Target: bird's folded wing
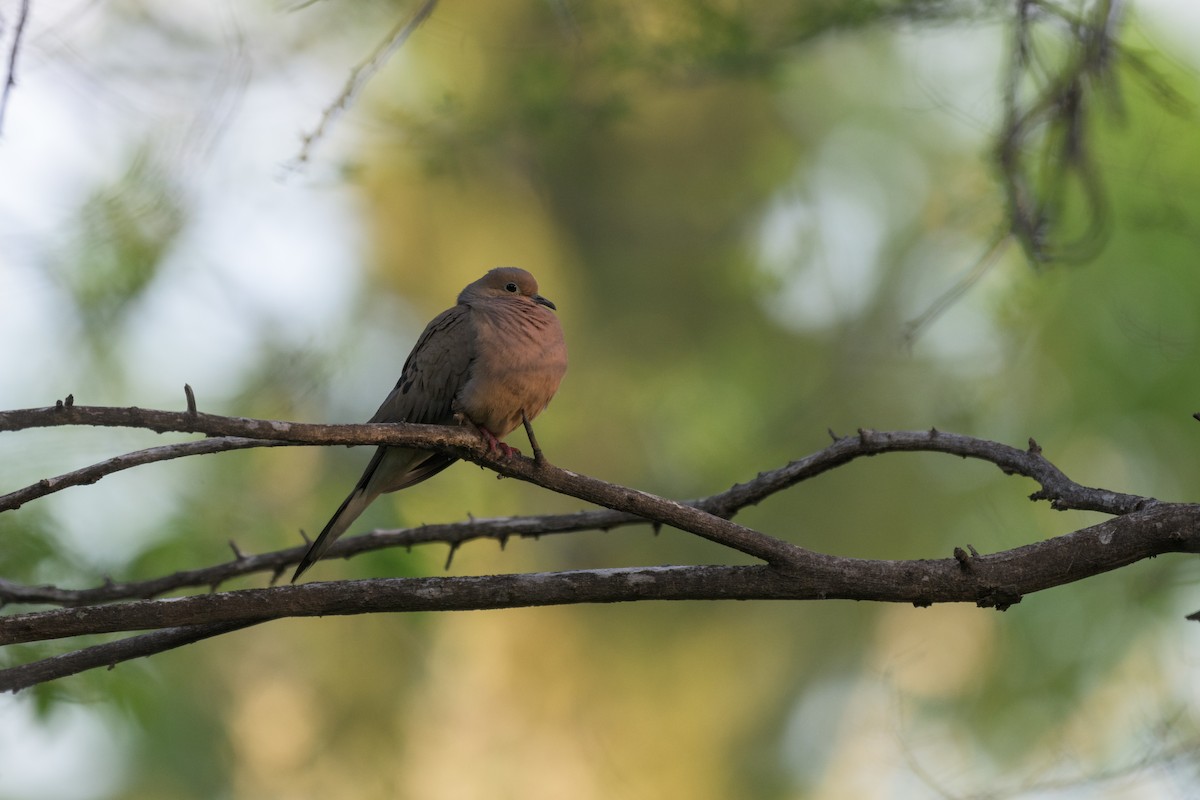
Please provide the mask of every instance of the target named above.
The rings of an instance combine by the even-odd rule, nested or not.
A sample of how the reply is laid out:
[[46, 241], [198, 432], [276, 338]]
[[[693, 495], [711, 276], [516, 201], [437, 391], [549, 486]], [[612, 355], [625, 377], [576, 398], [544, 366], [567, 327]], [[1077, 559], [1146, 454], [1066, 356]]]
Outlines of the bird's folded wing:
[[455, 398], [469, 378], [475, 351], [474, 338], [475, 332], [468, 306], [459, 305], [445, 311], [432, 320], [421, 335], [405, 363], [399, 381], [369, 422], [408, 422], [424, 424], [449, 424], [453, 422]]

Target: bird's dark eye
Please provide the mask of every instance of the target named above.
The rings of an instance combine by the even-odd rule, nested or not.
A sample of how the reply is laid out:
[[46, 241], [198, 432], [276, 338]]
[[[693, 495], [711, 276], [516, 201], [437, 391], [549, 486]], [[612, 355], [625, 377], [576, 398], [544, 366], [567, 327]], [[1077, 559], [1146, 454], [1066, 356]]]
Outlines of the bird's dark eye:
[[514, 282], [510, 282], [505, 285], [505, 290], [511, 293], [517, 293], [519, 286]]

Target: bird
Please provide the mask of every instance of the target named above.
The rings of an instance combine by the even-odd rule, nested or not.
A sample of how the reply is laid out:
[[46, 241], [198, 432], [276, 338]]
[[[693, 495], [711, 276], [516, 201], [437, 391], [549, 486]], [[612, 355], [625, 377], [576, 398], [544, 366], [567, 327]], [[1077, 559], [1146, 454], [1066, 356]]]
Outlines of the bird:
[[[544, 410], [556, 392], [567, 367], [567, 351], [555, 304], [541, 295], [533, 274], [516, 267], [497, 267], [463, 288], [455, 305], [436, 316], [423, 331], [406, 360], [396, 384], [370, 421], [449, 425], [459, 424], [473, 427], [485, 441], [489, 450], [510, 458], [516, 450], [500, 440], [524, 423], [537, 456], [541, 455], [528, 424]], [[445, 453], [395, 446], [379, 446], [361, 477], [302, 558], [292, 578], [293, 583], [309, 569], [379, 495], [413, 486], [439, 473], [458, 459]]]

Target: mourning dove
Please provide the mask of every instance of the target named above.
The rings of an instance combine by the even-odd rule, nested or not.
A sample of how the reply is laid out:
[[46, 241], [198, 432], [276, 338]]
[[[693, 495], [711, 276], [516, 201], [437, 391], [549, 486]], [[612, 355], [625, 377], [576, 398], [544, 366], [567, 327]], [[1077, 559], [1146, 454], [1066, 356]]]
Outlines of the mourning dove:
[[[460, 292], [456, 305], [435, 317], [424, 330], [404, 364], [399, 381], [370, 421], [472, 425], [488, 443], [488, 448], [511, 455], [513, 449], [499, 441], [527, 420], [532, 420], [547, 406], [557, 389], [567, 367], [566, 347], [554, 303], [539, 295], [537, 282], [529, 272], [511, 266], [491, 270]], [[380, 494], [406, 488], [435, 475], [453, 463], [457, 458], [440, 452], [385, 446], [377, 450], [360, 479], [301, 560], [292, 579], [299, 578]]]

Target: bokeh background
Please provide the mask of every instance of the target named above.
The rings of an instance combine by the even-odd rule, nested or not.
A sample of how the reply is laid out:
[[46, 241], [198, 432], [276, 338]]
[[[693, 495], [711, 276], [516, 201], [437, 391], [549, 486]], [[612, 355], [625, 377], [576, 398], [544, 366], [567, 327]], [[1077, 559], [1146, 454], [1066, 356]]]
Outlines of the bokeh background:
[[[549, 458], [566, 468], [673, 497], [701, 497], [824, 446], [828, 429], [937, 427], [1020, 445], [1033, 435], [1051, 459], [1082, 484], [1195, 501], [1200, 401], [1200, 151], [1195, 109], [1200, 8], [1188, 0], [1120, 3], [1123, 55], [1087, 113], [1089, 154], [1105, 187], [1102, 227], [1081, 259], [1033, 263], [1018, 245], [1005, 246], [975, 284], [913, 337], [911, 324], [972, 272], [1010, 213], [994, 159], [1017, 4], [994, 2], [445, 2], [324, 126], [320, 122], [348, 78], [417, 6], [391, 2], [230, 3], [33, 0], [0, 147], [0, 407], [45, 406], [71, 392], [78, 403], [182, 408], [185, 381], [208, 412], [314, 421], [363, 421], [387, 393], [423, 324], [487, 267], [526, 266], [560, 308], [573, 365], [537, 431]], [[673, 603], [284, 621], [0, 699], [0, 797], [10, 800], [129, 798], [604, 798], [1195, 797], [1200, 739], [1200, 629], [1182, 618], [1200, 607], [1196, 559], [1172, 555], [1027, 598], [1008, 612], [848, 603]], [[141, 468], [0, 515], [0, 577], [81, 587], [225, 561], [231, 538], [247, 553], [293, 545], [328, 518], [369, 456], [363, 449], [293, 448], [231, 453]], [[995, 552], [1095, 522], [1027, 502], [1032, 483], [941, 455], [905, 454], [856, 463], [748, 510], [739, 520], [818, 551], [876, 558], [944, 557], [963, 544]], [[738, 560], [715, 546], [677, 532], [630, 529], [462, 547], [448, 574]], [[460, 464], [432, 481], [376, 503], [358, 529], [577, 509], [579, 503]], [[0, 483], [6, 490], [164, 439], [145, 432], [61, 429], [0, 435]], [[445, 546], [319, 564], [312, 578], [444, 574]], [[1072, 54], [1067, 26], [1048, 23], [1035, 40], [1046, 74]], [[57, 643], [7, 649], [5, 665], [61, 651]], [[20, 2], [2, 0], [3, 42], [11, 43]], [[1083, 16], [1095, 2], [1059, 8]]]

